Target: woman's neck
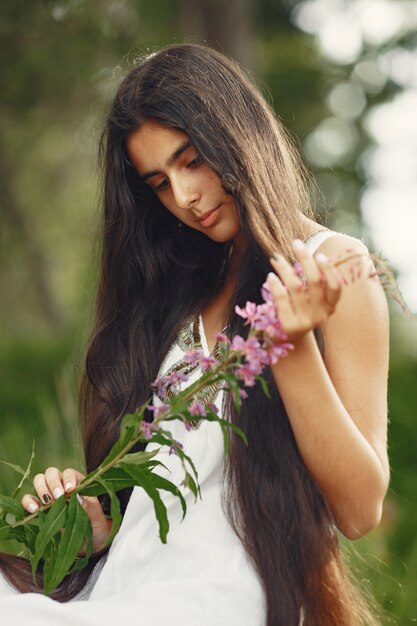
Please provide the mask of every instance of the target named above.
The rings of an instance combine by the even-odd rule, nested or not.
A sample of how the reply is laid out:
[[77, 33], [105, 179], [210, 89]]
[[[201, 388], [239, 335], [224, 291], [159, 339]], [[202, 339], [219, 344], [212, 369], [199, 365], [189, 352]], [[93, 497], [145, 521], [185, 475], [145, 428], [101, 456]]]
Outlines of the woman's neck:
[[247, 240], [240, 231], [233, 241], [233, 246], [226, 277], [226, 283], [232, 282], [233, 284], [236, 280], [236, 278], [241, 261], [247, 245]]

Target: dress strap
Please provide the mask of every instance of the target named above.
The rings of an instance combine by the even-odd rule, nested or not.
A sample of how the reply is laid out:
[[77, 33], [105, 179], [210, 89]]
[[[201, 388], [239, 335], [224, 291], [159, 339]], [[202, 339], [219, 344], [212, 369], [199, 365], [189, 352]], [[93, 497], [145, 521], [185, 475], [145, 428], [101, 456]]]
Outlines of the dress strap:
[[304, 238], [304, 243], [307, 247], [310, 253], [314, 254], [315, 252], [324, 241], [330, 237], [339, 234], [337, 232], [324, 228], [317, 231], [309, 236], [305, 240]]
[[365, 245], [363, 240], [356, 237], [332, 230], [324, 228], [317, 231], [304, 239], [304, 243], [307, 247], [310, 253], [314, 254], [323, 242], [332, 236], [341, 235], [345, 237], [354, 241], [359, 242]]

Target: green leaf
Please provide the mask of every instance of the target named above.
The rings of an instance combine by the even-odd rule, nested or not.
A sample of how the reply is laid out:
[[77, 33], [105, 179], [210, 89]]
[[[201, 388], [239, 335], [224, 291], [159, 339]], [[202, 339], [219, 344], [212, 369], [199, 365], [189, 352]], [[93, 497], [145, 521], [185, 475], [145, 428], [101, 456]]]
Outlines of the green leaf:
[[74, 562], [85, 541], [86, 531], [89, 519], [87, 514], [79, 503], [75, 493], [73, 493], [70, 498], [67, 507], [67, 515], [61, 538], [57, 550], [51, 553], [49, 565], [44, 577], [44, 590], [45, 594], [50, 594], [59, 584], [64, 579]]
[[166, 446], [171, 446], [173, 442], [171, 435], [172, 434], [167, 431], [161, 431], [157, 432], [154, 432], [150, 441], [154, 442], [159, 443]]
[[230, 422], [226, 421], [228, 428], [230, 429], [242, 439], [246, 446], [247, 444], [248, 446], [248, 440], [246, 435], [237, 425], [232, 422]]
[[0, 520], [0, 541], [15, 540], [21, 543], [26, 544], [25, 534], [23, 528], [19, 527], [20, 528], [15, 528], [4, 520]]
[[189, 472], [185, 472], [185, 476], [184, 479], [181, 484], [190, 489], [190, 490], [193, 494], [195, 497], [195, 501], [197, 500], [199, 493], [199, 491], [196, 483], [193, 478]]
[[153, 500], [154, 508], [159, 527], [159, 534], [162, 542], [166, 544], [169, 527], [169, 523], [167, 514], [167, 510], [156, 487], [154, 486], [153, 477], [150, 472], [146, 472], [133, 465], [127, 465], [125, 468], [126, 472], [131, 474], [131, 475], [135, 480], [136, 485], [141, 486]]
[[267, 382], [266, 381], [262, 376], [258, 375], [254, 377], [260, 382], [263, 391], [268, 398], [271, 399], [271, 397]]
[[[131, 487], [134, 483], [133, 479], [122, 469], [118, 467], [112, 467], [101, 475], [102, 479], [105, 480], [109, 487], [111, 487], [113, 491], [117, 491]], [[81, 482], [78, 490], [81, 495], [94, 496], [96, 497], [107, 493], [107, 490], [98, 476], [93, 482], [84, 487]]]
[[35, 546], [35, 553], [31, 559], [32, 573], [35, 580], [36, 571], [40, 560], [44, 557], [47, 546], [53, 542], [55, 536], [65, 525], [67, 517], [67, 504], [64, 496], [60, 496], [53, 504], [50, 508], [43, 512], [42, 521], [39, 532], [36, 539]]
[[[110, 488], [115, 492], [135, 485], [134, 479], [121, 468], [118, 464], [110, 468], [100, 476], [105, 481]], [[107, 491], [103, 484], [99, 479], [100, 477], [97, 477], [94, 481], [84, 487], [81, 482], [78, 490], [81, 495], [96, 496], [103, 495]], [[155, 467], [160, 466], [166, 468], [164, 464], [156, 460], [152, 460], [140, 466], [142, 467], [152, 469]], [[89, 478], [88, 475], [85, 480]]]
[[230, 435], [229, 428], [224, 426], [225, 425], [221, 424], [222, 434], [223, 434], [224, 452], [225, 457], [229, 454], [230, 444]]
[[133, 453], [128, 453], [118, 461], [118, 464], [122, 463], [137, 464], [144, 464], [155, 456], [160, 450], [156, 449], [151, 451], [141, 451]]
[[140, 424], [143, 418], [145, 407], [144, 405], [139, 414], [128, 414], [123, 417], [121, 424], [119, 438], [101, 464], [100, 467], [106, 466], [117, 457], [128, 444], [132, 441], [139, 434]]
[[[151, 481], [154, 486], [158, 489], [162, 489], [171, 493], [180, 499], [181, 504], [184, 518], [186, 511], [187, 506], [184, 498], [179, 488], [173, 483], [167, 479], [153, 472], [150, 472], [146, 474], [149, 475]], [[131, 473], [132, 478], [135, 473], [135, 477], [140, 474], [136, 470], [132, 472], [130, 467], [125, 470]]]
[[25, 534], [25, 543], [27, 547], [31, 554], [35, 554], [35, 547], [37, 535], [39, 531], [39, 528], [38, 524], [25, 524], [22, 528]]
[[10, 536], [12, 531], [12, 527], [4, 520], [0, 520], [0, 541], [4, 541], [13, 538]]
[[12, 498], [15, 498], [24, 484], [25, 480], [29, 479], [32, 465], [33, 461], [35, 457], [35, 440], [33, 440], [32, 445], [32, 450], [28, 465], [26, 469], [23, 474], [22, 478], [17, 486], [11, 495]]
[[24, 515], [25, 515], [25, 511], [21, 505], [17, 503], [15, 499], [9, 496], [4, 495], [0, 493], [0, 508], [3, 515], [9, 513], [17, 520], [23, 519]]
[[120, 527], [122, 521], [122, 517], [119, 499], [111, 486], [106, 481], [99, 479], [106, 491], [110, 498], [110, 514], [112, 521], [112, 528], [103, 546], [103, 548], [111, 544]]
[[[151, 441], [170, 447], [174, 441], [170, 432], [161, 429], [159, 432], [155, 432], [152, 437]], [[187, 462], [192, 469], [196, 480], [198, 484], [198, 473], [196, 468], [191, 458], [187, 455], [184, 452], [181, 448], [177, 447], [176, 452], [177, 456], [184, 462]]]
[[88, 522], [86, 530], [86, 553], [84, 557], [77, 557], [73, 564], [70, 571], [73, 572], [82, 570], [87, 565], [91, 555], [93, 551], [93, 537], [92, 526]]
[[234, 387], [236, 388], [233, 388], [233, 393], [234, 403], [238, 411], [240, 411], [242, 400], [238, 387]]
[[23, 468], [18, 465], [14, 464], [1, 460], [0, 459], [0, 463], [1, 463], [9, 467], [18, 473], [22, 475], [24, 475], [25, 471]]

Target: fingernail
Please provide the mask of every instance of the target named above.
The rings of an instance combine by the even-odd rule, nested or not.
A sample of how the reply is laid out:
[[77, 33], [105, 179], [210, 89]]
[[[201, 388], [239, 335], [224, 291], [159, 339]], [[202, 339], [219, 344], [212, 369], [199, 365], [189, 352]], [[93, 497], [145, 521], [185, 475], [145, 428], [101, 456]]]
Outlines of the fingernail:
[[61, 488], [55, 488], [53, 491], [53, 495], [55, 499], [57, 499], [64, 494]]
[[65, 485], [65, 490], [68, 491], [72, 489], [74, 485], [72, 482], [67, 482]]
[[30, 503], [28, 506], [29, 511], [33, 513], [34, 512], [38, 510], [38, 505], [34, 503]]
[[52, 499], [49, 495], [50, 494], [43, 494], [42, 499], [45, 504], [49, 503]]
[[318, 262], [324, 262], [328, 260], [328, 257], [322, 253], [318, 253], [315, 257]]
[[83, 499], [77, 492], [76, 496], [79, 503], [81, 506], [83, 503]]
[[295, 239], [292, 244], [293, 248], [297, 250], [300, 250], [305, 248], [305, 246], [302, 240], [298, 239]]
[[269, 274], [268, 272], [267, 279], [274, 280], [274, 281], [277, 280], [277, 276], [274, 273], [270, 272]]
[[273, 257], [276, 261], [280, 261], [281, 260], [281, 256], [276, 252], [273, 253]]

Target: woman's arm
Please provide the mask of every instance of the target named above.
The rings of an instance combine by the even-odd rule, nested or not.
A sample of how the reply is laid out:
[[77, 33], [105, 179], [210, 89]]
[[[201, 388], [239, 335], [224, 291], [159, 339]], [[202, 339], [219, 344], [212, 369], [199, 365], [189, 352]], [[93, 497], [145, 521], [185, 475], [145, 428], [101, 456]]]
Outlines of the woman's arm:
[[[336, 303], [324, 313], [325, 301], [316, 295], [298, 318], [305, 322], [309, 310], [312, 319], [322, 317], [321, 327], [325, 343], [324, 360], [320, 354], [311, 329], [294, 337], [295, 350], [271, 368], [288, 414], [301, 455], [332, 511], [337, 527], [347, 538], [357, 538], [373, 529], [380, 520], [382, 505], [389, 483], [389, 465], [387, 453], [387, 390], [389, 325], [386, 298], [377, 278], [369, 279], [366, 274], [339, 290], [333, 289], [331, 294]], [[358, 241], [340, 235], [329, 238], [321, 247], [320, 251], [335, 259], [349, 248], [355, 252], [367, 252], [366, 248]], [[289, 289], [287, 296], [293, 307], [300, 309], [300, 304], [288, 284], [293, 280], [279, 263], [273, 266]], [[295, 253], [314, 283], [314, 261], [305, 248]]]

